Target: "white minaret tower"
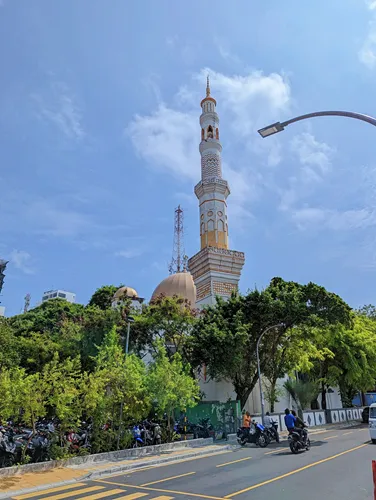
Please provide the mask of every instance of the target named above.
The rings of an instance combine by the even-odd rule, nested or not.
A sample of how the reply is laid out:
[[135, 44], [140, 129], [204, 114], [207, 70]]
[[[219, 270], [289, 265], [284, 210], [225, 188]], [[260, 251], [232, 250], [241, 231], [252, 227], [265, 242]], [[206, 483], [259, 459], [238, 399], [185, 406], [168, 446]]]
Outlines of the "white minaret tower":
[[201, 141], [199, 147], [201, 158], [201, 180], [195, 187], [195, 193], [199, 201], [200, 219], [200, 232], [201, 250], [189, 260], [189, 269], [192, 274], [197, 290], [197, 306], [202, 306], [208, 304], [214, 304], [216, 295], [228, 298], [234, 290], [237, 290], [242, 268], [245, 260], [244, 253], [228, 250], [228, 236], [227, 205], [226, 200], [230, 193], [227, 181], [222, 178], [221, 157], [222, 148], [219, 138], [219, 118], [216, 112], [216, 101], [210, 94], [209, 76], [207, 79], [206, 96], [201, 102], [202, 113], [200, 117], [201, 133]]

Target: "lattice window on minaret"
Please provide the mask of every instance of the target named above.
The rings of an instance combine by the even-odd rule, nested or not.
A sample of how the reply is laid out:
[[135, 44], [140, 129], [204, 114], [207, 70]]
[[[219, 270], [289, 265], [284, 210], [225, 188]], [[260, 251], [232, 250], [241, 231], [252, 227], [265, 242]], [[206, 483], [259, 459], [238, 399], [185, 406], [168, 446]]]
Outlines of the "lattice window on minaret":
[[219, 155], [211, 153], [206, 153], [201, 156], [201, 160], [202, 176], [203, 179], [213, 177], [222, 177], [221, 167], [221, 163]]

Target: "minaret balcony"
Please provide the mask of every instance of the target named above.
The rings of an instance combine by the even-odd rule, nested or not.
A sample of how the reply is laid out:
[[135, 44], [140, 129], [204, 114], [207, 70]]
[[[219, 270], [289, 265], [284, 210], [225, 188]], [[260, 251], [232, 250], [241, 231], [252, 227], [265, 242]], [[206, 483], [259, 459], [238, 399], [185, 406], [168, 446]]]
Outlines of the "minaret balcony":
[[212, 177], [210, 178], [206, 178], [202, 180], [196, 185], [194, 190], [196, 195], [198, 199], [203, 198], [204, 194], [211, 193], [219, 193], [223, 195], [225, 200], [230, 193], [230, 190], [227, 181], [218, 177]]

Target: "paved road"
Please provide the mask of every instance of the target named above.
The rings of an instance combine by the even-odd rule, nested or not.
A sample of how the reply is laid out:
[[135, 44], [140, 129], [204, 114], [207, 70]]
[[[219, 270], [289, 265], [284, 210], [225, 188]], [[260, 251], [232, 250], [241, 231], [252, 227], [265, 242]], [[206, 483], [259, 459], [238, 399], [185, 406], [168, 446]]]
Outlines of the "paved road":
[[261, 450], [251, 445], [236, 451], [229, 450], [204, 458], [197, 458], [117, 475], [94, 481], [77, 484], [33, 494], [12, 497], [16, 500], [132, 500], [136, 499], [157, 500], [209, 499], [213, 500], [236, 499], [269, 500], [273, 499], [286, 500], [298, 499], [311, 500], [324, 499], [329, 500], [373, 500], [373, 488], [371, 466], [372, 459], [376, 459], [376, 446], [370, 444], [368, 428], [363, 427], [326, 431], [321, 431], [313, 436], [311, 450], [297, 455], [292, 455], [285, 442]]

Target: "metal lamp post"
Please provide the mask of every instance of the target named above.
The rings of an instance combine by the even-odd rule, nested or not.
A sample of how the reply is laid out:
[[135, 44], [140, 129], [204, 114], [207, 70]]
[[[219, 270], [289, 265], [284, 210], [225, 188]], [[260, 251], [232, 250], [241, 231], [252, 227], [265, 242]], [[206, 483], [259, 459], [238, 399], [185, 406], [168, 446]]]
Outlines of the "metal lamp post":
[[128, 355], [129, 347], [130, 328], [131, 323], [135, 322], [134, 321], [134, 319], [132, 316], [128, 316], [127, 319], [127, 330], [126, 341], [125, 352], [126, 356]]
[[[128, 316], [127, 319], [127, 332], [126, 336], [125, 355], [127, 359], [129, 348], [130, 326], [134, 321], [134, 319], [132, 316]], [[122, 430], [122, 426], [123, 406], [123, 402], [121, 402], [120, 409], [120, 417], [119, 430], [117, 440], [117, 450], [119, 450], [121, 432]]]
[[259, 348], [260, 342], [265, 334], [270, 330], [275, 328], [279, 328], [285, 325], [281, 323], [279, 324], [273, 325], [268, 327], [262, 332], [257, 341], [256, 347], [257, 365], [258, 376], [259, 386], [260, 396], [261, 406], [262, 424], [264, 424], [265, 410], [264, 396], [263, 394], [261, 378], [261, 372], [259, 354]]
[[280, 132], [284, 130], [286, 126], [299, 121], [311, 118], [325, 116], [339, 116], [357, 119], [368, 123], [376, 127], [376, 118], [363, 114], [359, 113], [343, 111], [322, 111], [301, 115], [293, 118], [284, 122], [277, 122], [268, 126], [258, 130], [258, 133], [264, 138], [275, 134]]

